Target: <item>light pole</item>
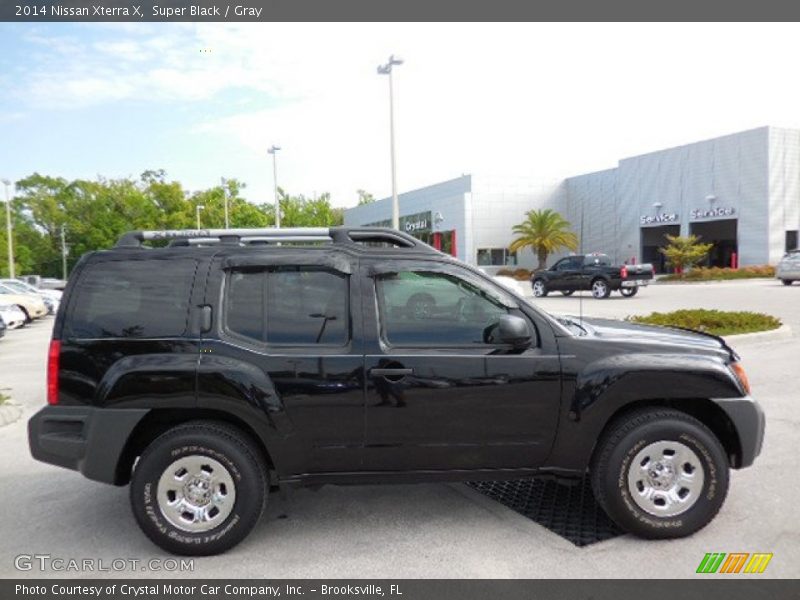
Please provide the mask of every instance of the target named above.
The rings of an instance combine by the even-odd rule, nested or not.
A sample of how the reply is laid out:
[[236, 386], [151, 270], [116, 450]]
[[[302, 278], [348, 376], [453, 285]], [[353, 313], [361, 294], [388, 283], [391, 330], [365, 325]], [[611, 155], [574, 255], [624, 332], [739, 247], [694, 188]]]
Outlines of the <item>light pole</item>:
[[200, 211], [204, 209], [206, 207], [203, 205], [197, 205], [196, 208], [196, 225], [198, 230], [202, 229], [201, 228], [200, 219]]
[[67, 282], [67, 248], [65, 234], [65, 227], [62, 223], [61, 230], [61, 244], [62, 266], [62, 279]]
[[6, 211], [6, 227], [8, 251], [9, 277], [13, 279], [15, 276], [15, 271], [13, 247], [11, 216], [11, 211], [9, 191], [9, 186], [11, 182], [7, 179], [3, 179], [2, 182], [5, 187]]
[[226, 181], [224, 177], [221, 177], [221, 184], [223, 196], [224, 206], [224, 228], [227, 229], [229, 228], [229, 218], [228, 197], [226, 189]]
[[390, 145], [391, 167], [392, 193], [392, 227], [399, 230], [399, 205], [396, 182], [396, 167], [395, 146], [393, 92], [393, 81], [392, 74], [393, 66], [397, 66], [403, 64], [403, 60], [391, 54], [386, 65], [379, 65], [377, 69], [378, 74], [384, 75], [388, 75], [389, 87], [390, 130]]
[[281, 228], [281, 219], [277, 180], [277, 152], [282, 149], [274, 144], [268, 149], [267, 153], [272, 155], [273, 161], [273, 180], [274, 194], [275, 216], [275, 228]]

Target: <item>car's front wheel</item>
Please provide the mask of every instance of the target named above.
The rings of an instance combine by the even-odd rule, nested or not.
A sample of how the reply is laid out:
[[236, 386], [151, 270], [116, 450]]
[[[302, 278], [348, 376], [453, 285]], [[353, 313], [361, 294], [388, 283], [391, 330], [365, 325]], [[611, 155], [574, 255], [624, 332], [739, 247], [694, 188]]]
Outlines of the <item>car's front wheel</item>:
[[793, 282], [793, 280], [787, 279], [783, 279], [781, 280], [784, 286], [791, 286]]
[[545, 281], [541, 279], [535, 279], [532, 284], [533, 293], [534, 297], [546, 297], [549, 292], [547, 285]]
[[262, 513], [268, 491], [267, 472], [259, 452], [241, 431], [222, 423], [197, 421], [178, 426], [165, 432], [147, 447], [136, 464], [130, 487], [130, 496], [134, 515], [143, 532], [157, 545], [168, 552], [184, 555], [209, 555], [221, 553], [236, 545], [249, 534]]
[[687, 536], [704, 527], [716, 516], [726, 497], [729, 483], [729, 465], [724, 449], [714, 434], [703, 424], [686, 413], [669, 409], [651, 408], [630, 413], [611, 425], [598, 443], [591, 469], [592, 486], [597, 500], [611, 518], [626, 531], [645, 538], [674, 538]]

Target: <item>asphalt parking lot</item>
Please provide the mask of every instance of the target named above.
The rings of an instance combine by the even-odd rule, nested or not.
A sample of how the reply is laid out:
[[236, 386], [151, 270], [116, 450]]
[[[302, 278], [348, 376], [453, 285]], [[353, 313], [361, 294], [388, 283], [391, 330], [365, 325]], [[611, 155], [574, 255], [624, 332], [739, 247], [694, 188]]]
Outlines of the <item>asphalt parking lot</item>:
[[[195, 559], [193, 577], [318, 577], [322, 578], [375, 577], [508, 577], [519, 578], [556, 577], [572, 578], [624, 577], [669, 578], [698, 577], [694, 571], [706, 552], [770, 552], [775, 554], [763, 577], [797, 577], [800, 573], [800, 521], [794, 512], [800, 492], [800, 481], [794, 471], [800, 439], [800, 389], [794, 376], [798, 358], [798, 337], [769, 341], [731, 342], [742, 355], [756, 397], [763, 403], [767, 416], [767, 433], [763, 452], [753, 468], [733, 473], [728, 499], [720, 514], [708, 527], [687, 539], [667, 541], [643, 541], [627, 535], [580, 548], [461, 484], [438, 484], [352, 487], [326, 486], [317, 491], [299, 490], [284, 498], [273, 494], [261, 524], [242, 544], [223, 556]], [[4, 507], [0, 536], [0, 577], [61, 576], [63, 572], [16, 571], [13, 558], [21, 554], [48, 554], [53, 557], [98, 560], [167, 558], [137, 528], [128, 504], [127, 490], [88, 481], [78, 474], [36, 462], [28, 454], [25, 425], [28, 417], [44, 404], [45, 362], [52, 317], [0, 338], [0, 388], [23, 408], [23, 418], [0, 429], [0, 483]], [[629, 300], [616, 294], [607, 300], [583, 299], [583, 315], [615, 317], [686, 307], [756, 310], [774, 314], [800, 334], [800, 286], [784, 287], [778, 281], [758, 281], [689, 285], [655, 285]], [[580, 314], [580, 298], [557, 295], [536, 301], [544, 309], [565, 314]], [[142, 576], [140, 572], [124, 571], [99, 575]], [[150, 577], [175, 575], [161, 570], [144, 574]], [[80, 576], [98, 576], [95, 571]]]

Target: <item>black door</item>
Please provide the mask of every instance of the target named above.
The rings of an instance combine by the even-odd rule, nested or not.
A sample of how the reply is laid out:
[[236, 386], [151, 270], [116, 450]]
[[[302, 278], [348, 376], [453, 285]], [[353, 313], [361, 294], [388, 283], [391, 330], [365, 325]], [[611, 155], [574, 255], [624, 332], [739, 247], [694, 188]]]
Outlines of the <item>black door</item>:
[[502, 313], [522, 314], [502, 290], [465, 269], [451, 265], [445, 273], [437, 263], [421, 261], [396, 261], [388, 268], [377, 262], [365, 267], [362, 282], [364, 301], [366, 404], [365, 470], [380, 471], [523, 468], [539, 466], [546, 458], [553, 438], [559, 405], [560, 385], [559, 362], [550, 330], [544, 331], [529, 315], [531, 329], [539, 332], [532, 347], [520, 352], [484, 342], [485, 333]]
[[363, 359], [359, 297], [352, 291], [353, 279], [345, 257], [333, 257], [328, 265], [316, 254], [304, 258], [295, 256], [290, 266], [275, 256], [254, 257], [251, 253], [240, 260], [236, 257], [225, 259], [222, 269], [212, 269], [211, 294], [221, 299], [213, 303], [222, 308], [218, 335], [206, 340], [199, 371], [199, 405], [211, 407], [235, 404], [246, 398], [269, 422], [275, 434], [270, 451], [281, 455], [273, 458], [282, 474], [322, 473], [336, 471], [357, 471], [360, 467], [364, 430]]

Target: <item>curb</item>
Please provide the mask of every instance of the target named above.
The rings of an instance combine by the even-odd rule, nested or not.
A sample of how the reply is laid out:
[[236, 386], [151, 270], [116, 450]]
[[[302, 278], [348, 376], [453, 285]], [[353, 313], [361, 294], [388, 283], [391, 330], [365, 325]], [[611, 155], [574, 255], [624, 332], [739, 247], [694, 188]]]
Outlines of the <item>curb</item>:
[[0, 427], [12, 424], [18, 420], [22, 415], [22, 407], [14, 404], [2, 404], [0, 407]]
[[776, 329], [767, 331], [732, 335], [724, 336], [725, 340], [737, 345], [742, 344], [757, 343], [791, 338], [793, 335], [790, 325], [783, 325]]
[[761, 282], [773, 280], [777, 282], [778, 280], [774, 277], [750, 277], [752, 278], [729, 279], [686, 281], [681, 281], [677, 280], [671, 281], [661, 281], [657, 279], [651, 285], [665, 286], [669, 285], [688, 286], [694, 285], [725, 284], [741, 284], [756, 281], [761, 281]]

